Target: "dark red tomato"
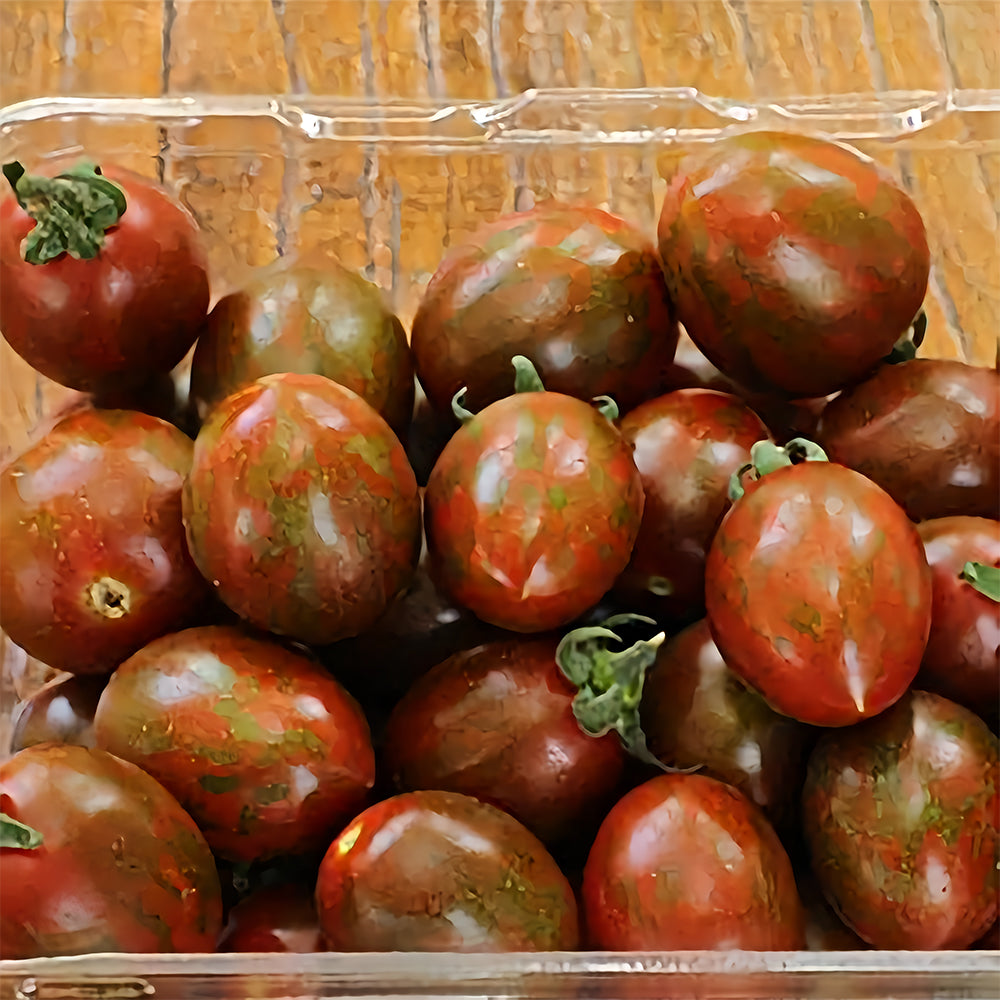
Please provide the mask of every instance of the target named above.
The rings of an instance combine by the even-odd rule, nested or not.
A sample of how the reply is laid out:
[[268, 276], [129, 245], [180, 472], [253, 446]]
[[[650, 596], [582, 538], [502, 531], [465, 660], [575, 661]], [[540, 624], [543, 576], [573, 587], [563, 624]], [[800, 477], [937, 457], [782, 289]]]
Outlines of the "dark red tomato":
[[883, 367], [871, 378], [827, 405], [816, 433], [819, 441], [832, 460], [856, 469], [885, 489], [915, 520], [960, 515], [1000, 518], [1000, 372], [942, 359], [919, 359]]
[[569, 884], [540, 841], [510, 815], [470, 797], [443, 791], [418, 791], [387, 799], [367, 809], [332, 843], [320, 867], [316, 893], [320, 924], [329, 949], [337, 951], [529, 952], [576, 949], [578, 942], [577, 906]]
[[982, 721], [964, 708], [937, 695], [913, 690], [879, 717], [850, 728], [825, 734], [811, 756], [803, 799], [804, 828], [815, 871], [827, 897], [857, 934], [877, 948], [910, 950], [965, 949], [981, 936], [996, 918], [1000, 877], [996, 864], [1000, 815], [998, 741]]
[[825, 396], [866, 376], [888, 353], [916, 316], [925, 295], [929, 270], [929, 253], [923, 223], [913, 202], [879, 166], [850, 148], [821, 139], [770, 132], [754, 132], [723, 139], [686, 158], [669, 182], [659, 223], [659, 249], [681, 322], [695, 343], [719, 369], [750, 389], [776, 391], [793, 398]]
[[446, 593], [485, 621], [518, 632], [541, 631], [567, 624], [596, 603], [610, 588], [627, 563], [641, 522], [643, 499], [641, 481], [629, 447], [612, 423], [591, 405], [555, 392], [522, 392], [492, 404], [461, 427], [450, 440], [431, 473], [425, 496], [425, 529], [433, 573]]
[[566, 838], [609, 802], [623, 772], [624, 752], [616, 732], [596, 739], [583, 733], [571, 708], [577, 689], [566, 680], [555, 661], [558, 639], [540, 638], [496, 642], [456, 654], [424, 675], [398, 704], [387, 727], [384, 755], [385, 766], [401, 789], [440, 789], [464, 793], [491, 802], [515, 816], [545, 842]]
[[327, 643], [361, 633], [373, 624], [410, 580], [420, 552], [420, 502], [416, 481], [401, 444], [384, 420], [359, 395], [321, 375], [281, 374], [264, 377], [217, 406], [196, 438], [193, 465], [184, 491], [184, 514], [191, 554], [226, 605], [258, 627], [309, 643]]
[[196, 346], [191, 373], [191, 402], [201, 422], [212, 407], [226, 397], [266, 375], [283, 372], [314, 373], [328, 377], [361, 395], [399, 434], [408, 426], [414, 403], [413, 363], [403, 326], [386, 306], [379, 288], [333, 261], [325, 261], [321, 267], [299, 263], [266, 270], [241, 290], [224, 297], [214, 306]]
[[99, 952], [212, 952], [221, 926], [222, 904], [219, 880], [210, 850], [191, 818], [165, 789], [139, 768], [99, 750], [46, 743], [26, 749], [0, 765], [0, 812], [41, 834], [41, 845], [28, 849], [0, 846], [0, 959], [18, 959]]
[[796, 882], [805, 913], [805, 925], [806, 947], [808, 951], [846, 951], [867, 950], [870, 946], [853, 932], [840, 918], [825, 898], [813, 872], [807, 867], [802, 870], [796, 870]]
[[625, 416], [618, 426], [623, 436], [633, 447], [633, 457], [641, 477], [645, 501], [641, 525], [629, 565], [616, 584], [616, 592], [658, 618], [689, 619], [703, 612], [705, 587], [704, 571], [707, 552], [718, 526], [729, 505], [728, 488], [731, 475], [750, 461], [750, 447], [770, 434], [757, 415], [735, 396], [706, 389], [690, 389], [675, 391], [646, 402]]
[[237, 903], [231, 910], [217, 948], [220, 953], [245, 952], [268, 953], [273, 952], [308, 953], [325, 951], [325, 947], [318, 923], [313, 886], [303, 883], [286, 883], [262, 887]]
[[100, 676], [63, 675], [45, 685], [20, 705], [14, 720], [11, 748], [13, 753], [30, 746], [49, 742], [91, 747], [95, 745], [93, 718], [107, 679]]
[[996, 921], [985, 935], [972, 945], [972, 948], [979, 950], [1000, 950], [1000, 921]]
[[829, 462], [809, 461], [770, 472], [747, 489], [746, 495], [732, 506], [715, 536], [706, 567], [706, 606], [712, 634], [728, 666], [763, 695], [775, 710], [812, 725], [843, 726], [882, 712], [905, 692], [917, 672], [929, 633], [931, 612], [931, 576], [915, 526], [885, 492], [857, 472]]
[[653, 951], [696, 950], [795, 950], [804, 947], [803, 915], [789, 859], [778, 838], [758, 809], [732, 787], [707, 776], [676, 773], [659, 776], [632, 790], [609, 812], [597, 835], [583, 872], [582, 907], [590, 947], [600, 950]]
[[367, 723], [353, 699], [317, 663], [274, 642], [249, 636], [235, 628], [211, 625], [162, 637], [119, 666], [101, 697], [95, 719], [97, 746], [136, 764], [155, 777], [191, 812], [216, 855], [239, 862], [322, 849], [335, 831], [361, 807], [374, 781], [374, 758]]
[[809, 728], [772, 710], [758, 693], [742, 682], [727, 666], [711, 636], [707, 621], [702, 619], [661, 645], [654, 665], [646, 677], [639, 714], [650, 750], [665, 764], [683, 769], [703, 765], [709, 774], [733, 785], [763, 810], [772, 823], [785, 830], [798, 823], [798, 806], [811, 734]]
[[964, 705], [981, 716], [995, 717], [1000, 707], [1000, 603], [976, 588], [962, 572], [968, 562], [1000, 568], [1000, 522], [978, 517], [950, 517], [926, 521], [918, 526], [932, 574], [933, 597], [930, 633], [917, 683], [922, 689], [931, 690]]
[[0, 625], [13, 641], [50, 666], [79, 673], [106, 673], [149, 640], [186, 624], [210, 593], [187, 552], [181, 509], [182, 486], [192, 464], [192, 441], [163, 420], [135, 412], [87, 410], [71, 415], [0, 473]]
[[[0, 329], [12, 348], [37, 370], [61, 384], [88, 391], [146, 382], [152, 374], [171, 370], [194, 343], [210, 304], [207, 259], [193, 218], [160, 186], [135, 174], [108, 166], [102, 178], [53, 179], [24, 176], [18, 183], [19, 198], [42, 201], [42, 221], [37, 225], [12, 194], [0, 206]], [[64, 203], [74, 215], [73, 205], [64, 200], [69, 186], [76, 192], [69, 200], [88, 199], [90, 207], [89, 221], [102, 214], [110, 228], [93, 240], [59, 240], [58, 214], [50, 205]], [[43, 255], [56, 254], [42, 263], [29, 263], [23, 254], [31, 252], [31, 241], [44, 232]], [[127, 206], [120, 218], [102, 186], [111, 180], [123, 195]]]
[[431, 403], [440, 412], [448, 414], [452, 397], [463, 386], [468, 388], [467, 406], [476, 411], [511, 393], [510, 363], [519, 354], [531, 359], [548, 389], [588, 400], [597, 395], [610, 395], [625, 410], [658, 392], [659, 379], [672, 360], [679, 333], [654, 247], [638, 229], [622, 219], [592, 207], [549, 204], [488, 223], [447, 256], [431, 280], [414, 319], [411, 339], [418, 375]]

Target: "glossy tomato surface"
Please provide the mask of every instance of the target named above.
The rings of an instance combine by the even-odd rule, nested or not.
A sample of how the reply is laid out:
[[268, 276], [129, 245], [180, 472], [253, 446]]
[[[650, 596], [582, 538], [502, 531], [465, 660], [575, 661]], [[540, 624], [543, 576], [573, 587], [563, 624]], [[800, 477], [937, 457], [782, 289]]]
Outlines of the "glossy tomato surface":
[[633, 457], [641, 477], [645, 501], [641, 525], [629, 565], [616, 584], [616, 591], [624, 601], [636, 601], [656, 617], [685, 620], [697, 616], [704, 608], [704, 568], [708, 549], [718, 525], [729, 506], [728, 489], [731, 475], [750, 461], [750, 446], [771, 435], [758, 416], [735, 396], [706, 389], [683, 389], [650, 400], [628, 413], [618, 425], [623, 436], [633, 447]]
[[641, 720], [650, 750], [665, 764], [683, 769], [697, 767], [738, 789], [765, 812], [771, 822], [784, 831], [797, 826], [799, 800], [811, 738], [810, 728], [771, 709], [763, 698], [729, 669], [712, 638], [707, 621], [703, 618], [669, 639], [658, 650], [655, 663], [646, 676], [641, 703]]
[[362, 396], [399, 434], [407, 427], [413, 407], [414, 375], [409, 346], [401, 323], [388, 309], [377, 286], [330, 260], [321, 267], [301, 263], [268, 269], [238, 291], [225, 296], [213, 307], [195, 350], [191, 374], [191, 400], [199, 419], [204, 421], [211, 407], [237, 390], [266, 375], [284, 372], [315, 373], [332, 379]]
[[324, 951], [325, 947], [318, 923], [313, 887], [309, 884], [290, 882], [262, 887], [237, 903], [229, 913], [226, 925], [219, 940], [217, 951], [222, 953], [243, 952], [262, 952], [308, 953]]
[[22, 751], [0, 765], [0, 811], [42, 834], [42, 844], [32, 849], [0, 848], [0, 958], [8, 959], [105, 952], [213, 952], [222, 917], [221, 891], [214, 861], [202, 834], [174, 798], [147, 773], [100, 750], [44, 743]]
[[597, 602], [608, 591], [627, 563], [641, 522], [643, 500], [641, 481], [628, 445], [609, 420], [588, 403], [555, 392], [525, 392], [499, 400], [465, 423], [449, 442], [432, 470], [425, 495], [425, 529], [432, 570], [446, 594], [487, 622], [518, 632], [541, 631], [568, 623]]
[[227, 605], [256, 626], [309, 643], [326, 643], [358, 634], [372, 625], [410, 580], [419, 555], [420, 503], [415, 478], [399, 440], [381, 417], [357, 394], [319, 374], [278, 374], [261, 379], [222, 402], [201, 429], [195, 443], [193, 466], [184, 491], [184, 515], [190, 548], [196, 563]]
[[332, 844], [321, 865], [316, 893], [320, 924], [329, 949], [336, 951], [498, 952], [572, 950], [578, 946], [577, 906], [570, 886], [540, 841], [510, 815], [468, 796], [440, 791], [417, 791], [387, 799], [365, 810]]
[[34, 446], [0, 472], [0, 624], [6, 633], [31, 655], [56, 668], [83, 673], [106, 673], [149, 640], [186, 624], [210, 593], [188, 553], [182, 520], [181, 493], [192, 459], [192, 441], [168, 422], [136, 412], [85, 409], [70, 415]]
[[403, 789], [439, 789], [460, 792], [491, 802], [515, 816], [544, 841], [560, 840], [575, 832], [608, 803], [622, 775], [624, 752], [615, 732], [596, 739], [583, 732], [571, 710], [576, 688], [567, 681], [556, 664], [557, 638], [524, 638], [486, 644], [454, 655], [425, 674], [396, 706], [387, 728], [383, 761], [396, 784]]
[[1000, 372], [944, 359], [917, 359], [883, 367], [874, 376], [830, 403], [824, 411], [816, 435], [832, 460], [856, 469], [885, 489], [915, 520], [958, 515], [1000, 518]]
[[583, 877], [582, 904], [589, 945], [596, 950], [795, 950], [804, 947], [803, 916], [791, 866], [779, 839], [758, 809], [732, 787], [705, 775], [673, 773], [654, 778], [629, 792], [606, 816], [589, 855]]
[[656, 393], [659, 379], [673, 357], [678, 334], [661, 267], [652, 244], [631, 223], [593, 207], [548, 204], [486, 224], [446, 257], [433, 276], [414, 319], [411, 338], [419, 379], [436, 411], [448, 413], [453, 395], [464, 386], [468, 388], [467, 406], [476, 411], [511, 393], [510, 367], [512, 356], [525, 355], [534, 363], [547, 389], [588, 400], [597, 395], [611, 395], [623, 410]]
[[775, 710], [812, 725], [847, 726], [884, 710], [902, 695], [917, 673], [927, 640], [931, 617], [931, 575], [916, 528], [885, 492], [857, 472], [829, 462], [810, 461], [774, 470], [751, 485], [726, 516], [713, 541], [706, 567], [706, 613], [714, 640], [730, 668], [759, 691]]
[[931, 628], [917, 684], [962, 704], [981, 716], [995, 718], [1000, 709], [1000, 604], [973, 586], [963, 575], [964, 566], [969, 562], [1000, 569], [1000, 522], [978, 517], [951, 517], [924, 521], [918, 527], [932, 575], [933, 596]]
[[717, 140], [683, 160], [668, 183], [658, 228], [660, 252], [680, 320], [695, 343], [720, 370], [749, 389], [778, 391], [792, 398], [825, 396], [866, 376], [889, 352], [914, 319], [924, 298], [929, 270], [929, 254], [923, 221], [911, 200], [880, 166], [846, 146], [815, 138], [771, 132], [753, 132]]
[[196, 820], [216, 855], [236, 861], [256, 861], [279, 855], [322, 849], [339, 827], [361, 807], [374, 781], [374, 757], [366, 721], [353, 699], [317, 663], [270, 640], [256, 638], [232, 627], [212, 626], [187, 630], [155, 641], [121, 665], [102, 694], [94, 722], [99, 747], [141, 766], [172, 792]]
[[16, 752], [29, 746], [50, 742], [91, 747], [95, 746], [94, 715], [107, 679], [102, 676], [76, 675], [64, 675], [44, 685], [20, 705], [14, 716], [11, 751]]
[[881, 949], [925, 950], [966, 948], [984, 933], [997, 917], [1000, 802], [997, 739], [980, 719], [964, 708], [936, 695], [912, 690], [884, 714], [854, 727], [826, 734], [812, 753], [803, 799], [804, 826], [814, 869], [827, 897], [859, 936]]
[[0, 322], [4, 339], [35, 369], [65, 386], [90, 391], [146, 382], [151, 375], [173, 369], [193, 344], [209, 308], [209, 287], [206, 256], [194, 219], [162, 188], [150, 180], [105, 163], [103, 173], [124, 191], [127, 207], [117, 224], [108, 229], [95, 258], [79, 260], [66, 252], [42, 264], [29, 263], [22, 257], [22, 243], [36, 224], [9, 192], [0, 205]]

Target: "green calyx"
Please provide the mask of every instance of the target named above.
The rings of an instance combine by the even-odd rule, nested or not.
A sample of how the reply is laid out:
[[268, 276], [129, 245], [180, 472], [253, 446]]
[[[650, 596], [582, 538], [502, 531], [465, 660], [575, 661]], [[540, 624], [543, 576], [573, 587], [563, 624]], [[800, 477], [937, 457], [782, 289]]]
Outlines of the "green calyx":
[[1000, 567], [997, 567], [970, 561], [965, 564], [959, 578], [970, 584], [975, 590], [996, 602], [1000, 603]]
[[10, 848], [28, 850], [37, 849], [43, 842], [43, 835], [38, 831], [16, 820], [4, 813], [0, 812], [0, 848]]
[[18, 160], [3, 165], [2, 171], [12, 188], [19, 204], [36, 223], [24, 241], [22, 254], [25, 261], [32, 264], [43, 264], [66, 253], [77, 259], [90, 259], [95, 257], [103, 245], [106, 231], [117, 224], [127, 209], [124, 191], [101, 174], [100, 168], [94, 164], [82, 163], [54, 177], [28, 175]]
[[453, 395], [451, 402], [452, 413], [460, 423], [465, 424], [474, 419], [475, 414], [463, 405], [464, 400], [467, 394], [467, 387], [464, 386]]
[[729, 486], [729, 497], [734, 502], [740, 499], [745, 493], [743, 482], [746, 477], [757, 480], [778, 469], [804, 462], [825, 462], [830, 461], [824, 450], [818, 445], [804, 438], [793, 438], [783, 447], [767, 439], [756, 442], [751, 448], [751, 462], [732, 474]]
[[614, 628], [623, 624], [657, 624], [651, 618], [633, 614], [611, 616], [600, 625], [578, 628], [565, 635], [557, 647], [556, 660], [561, 672], [579, 690], [573, 701], [573, 712], [582, 730], [590, 736], [599, 737], [613, 730], [618, 733], [625, 748], [635, 757], [662, 770], [670, 770], [648, 749], [640, 721], [639, 710], [646, 672], [656, 659], [658, 650], [666, 638], [661, 630], [650, 639], [638, 641], [626, 649], [613, 649], [624, 642]]
[[512, 356], [511, 362], [515, 372], [515, 393], [544, 392], [545, 387], [532, 361], [523, 355]]
[[928, 323], [926, 313], [921, 309], [908, 330], [897, 341], [889, 355], [884, 359], [887, 364], [899, 364], [916, 358], [918, 349], [923, 343], [926, 333]]

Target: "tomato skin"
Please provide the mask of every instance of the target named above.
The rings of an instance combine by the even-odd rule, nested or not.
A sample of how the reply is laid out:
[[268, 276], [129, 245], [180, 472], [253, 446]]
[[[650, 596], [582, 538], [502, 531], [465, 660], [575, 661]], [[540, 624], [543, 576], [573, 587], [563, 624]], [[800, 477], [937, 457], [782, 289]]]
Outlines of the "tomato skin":
[[411, 339], [419, 379], [434, 409], [449, 415], [452, 396], [464, 386], [468, 389], [466, 405], [475, 412], [511, 393], [510, 358], [521, 354], [532, 360], [547, 389], [587, 400], [599, 395], [611, 395], [623, 410], [657, 393], [658, 380], [672, 359], [679, 334], [656, 251], [641, 232], [626, 221], [593, 207], [549, 203], [527, 212], [512, 214], [481, 227], [466, 244], [451, 251], [434, 274], [414, 318]]
[[21, 255], [21, 243], [36, 224], [10, 194], [0, 205], [0, 313], [0, 329], [11, 347], [38, 371], [61, 384], [84, 391], [120, 388], [126, 383], [140, 385], [156, 373], [169, 371], [182, 359], [195, 340], [208, 311], [209, 291], [206, 254], [194, 219], [161, 186], [130, 172], [108, 166], [102, 173], [124, 190], [128, 206], [120, 221], [106, 232], [104, 245], [92, 260], [77, 260], [66, 253], [41, 265], [27, 263]]
[[554, 392], [527, 392], [500, 399], [457, 430], [433, 468], [425, 494], [425, 531], [433, 575], [447, 595], [485, 621], [516, 632], [537, 632], [567, 624], [592, 606], [609, 590], [628, 561], [641, 522], [643, 497], [640, 478], [627, 443], [605, 417], [587, 403]]
[[804, 947], [803, 915], [789, 859], [772, 828], [754, 806], [732, 787], [702, 774], [663, 774], [630, 791], [611, 811], [598, 831], [583, 873], [582, 904], [590, 947], [599, 950], [658, 951], [687, 950], [796, 950]]
[[539, 840], [511, 816], [468, 796], [440, 791], [417, 791], [387, 799], [367, 809], [334, 841], [321, 863], [316, 893], [320, 924], [329, 949], [337, 951], [409, 951], [490, 952], [574, 950], [578, 943], [577, 907], [570, 885]]
[[0, 800], [4, 812], [43, 834], [43, 845], [31, 851], [0, 847], [0, 958], [7, 959], [104, 952], [213, 952], [222, 917], [221, 889], [213, 858], [199, 830], [173, 797], [145, 772], [100, 750], [45, 743], [24, 750], [0, 765]]
[[374, 757], [366, 720], [354, 701], [318, 664], [275, 643], [226, 626], [205, 626], [158, 639], [123, 663], [111, 678], [99, 702], [94, 724], [98, 746], [143, 768], [165, 786], [193, 816], [216, 855], [230, 860], [252, 861], [323, 848], [332, 833], [361, 806], [374, 783]]
[[886, 712], [857, 726], [825, 734], [811, 756], [803, 799], [804, 828], [814, 870], [827, 896], [851, 929], [876, 948], [910, 950], [965, 949], [982, 935], [997, 916], [998, 874], [996, 863], [1000, 817], [998, 741], [979, 718], [957, 704], [927, 692], [910, 691]]
[[241, 290], [225, 296], [213, 307], [195, 350], [191, 375], [191, 400], [200, 420], [222, 399], [265, 375], [283, 372], [314, 373], [328, 377], [362, 396], [400, 434], [409, 423], [414, 401], [414, 375], [412, 358], [402, 324], [386, 307], [376, 286], [332, 261], [320, 267], [301, 264], [267, 270]]
[[192, 462], [192, 441], [166, 421], [135, 412], [85, 409], [72, 414], [0, 473], [0, 624], [14, 642], [51, 667], [79, 673], [106, 673], [150, 640], [189, 622], [209, 592], [188, 552], [181, 513], [181, 492]]
[[815, 726], [845, 726], [883, 711], [903, 694], [917, 673], [929, 633], [931, 614], [931, 575], [916, 528], [885, 492], [857, 472], [828, 462], [807, 462], [771, 472], [752, 485], [726, 516], [712, 544], [706, 567], [706, 607], [712, 635], [728, 666], [761, 693], [775, 710]]
[[14, 719], [11, 747], [12, 753], [40, 743], [63, 743], [93, 748], [95, 741], [93, 721], [99, 699], [106, 682], [104, 676], [64, 675], [46, 684], [20, 705]]
[[950, 517], [925, 521], [917, 526], [932, 573], [933, 596], [931, 630], [917, 682], [921, 689], [932, 691], [959, 703], [983, 717], [995, 717], [1000, 707], [1000, 605], [960, 578], [967, 561], [1000, 567], [1000, 521], [974, 517]]
[[824, 411], [816, 435], [832, 461], [852, 467], [883, 487], [914, 521], [956, 515], [1000, 518], [1000, 372], [945, 359], [919, 359], [882, 367], [874, 376], [830, 403]]
[[312, 886], [294, 883], [284, 883], [262, 887], [237, 903], [230, 912], [216, 951], [221, 953], [256, 952], [312, 953], [324, 951], [325, 947], [319, 926]]
[[385, 766], [400, 789], [439, 789], [473, 795], [511, 813], [545, 842], [559, 840], [576, 831], [611, 798], [624, 770], [624, 752], [616, 733], [596, 739], [583, 733], [571, 709], [576, 690], [563, 676], [555, 661], [557, 638], [497, 641], [454, 655], [426, 673], [399, 702], [388, 723], [384, 751]]
[[191, 473], [184, 489], [184, 518], [193, 559], [227, 606], [258, 627], [308, 643], [322, 644], [359, 634], [371, 626], [410, 580], [420, 552], [420, 500], [415, 479], [402, 446], [387, 424], [359, 395], [315, 373], [270, 375], [227, 398], [215, 409], [196, 439]]
[[929, 252], [923, 223], [913, 202], [880, 167], [852, 149], [816, 138], [761, 131], [721, 139], [684, 160], [668, 183], [658, 227], [659, 249], [680, 320], [694, 342], [719, 369], [749, 389], [774, 391], [794, 398], [825, 396], [864, 377], [884, 358], [912, 322], [924, 298], [929, 271]]
[[645, 503], [642, 520], [629, 565], [614, 586], [624, 601], [640, 602], [655, 617], [685, 620], [696, 616], [704, 609], [704, 569], [707, 552], [718, 525], [729, 506], [728, 491], [730, 475], [750, 462], [750, 446], [771, 435], [754, 412], [734, 396], [709, 390], [688, 389], [672, 392], [640, 405], [621, 420], [619, 428], [625, 440], [633, 446], [633, 457], [641, 477]]

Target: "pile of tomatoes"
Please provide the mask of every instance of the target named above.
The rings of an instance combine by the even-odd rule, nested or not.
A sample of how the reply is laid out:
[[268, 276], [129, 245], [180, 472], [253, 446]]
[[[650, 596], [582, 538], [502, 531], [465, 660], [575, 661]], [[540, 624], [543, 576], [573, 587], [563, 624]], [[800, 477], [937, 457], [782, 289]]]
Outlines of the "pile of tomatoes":
[[279, 261], [210, 306], [207, 258], [191, 215], [165, 191], [136, 175], [82, 163], [45, 178], [4, 167], [12, 190], [0, 208], [0, 327], [9, 344], [41, 373], [86, 395], [0, 473], [0, 624], [10, 639], [59, 675], [22, 704], [0, 778], [0, 958], [113, 951], [475, 951], [997, 947], [1000, 657], [1000, 377], [996, 370], [917, 357], [930, 261], [922, 220], [907, 194], [869, 160], [839, 143], [791, 135], [749, 132], [693, 151], [668, 181], [656, 242], [627, 221], [589, 206], [548, 204], [491, 222], [443, 258], [407, 333], [376, 287], [323, 256]]

